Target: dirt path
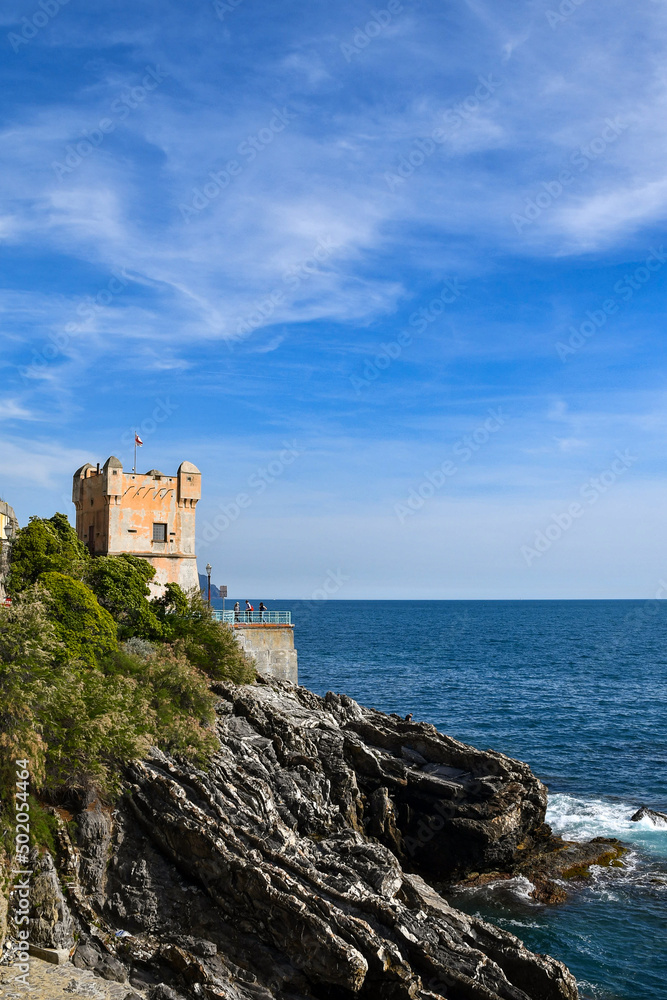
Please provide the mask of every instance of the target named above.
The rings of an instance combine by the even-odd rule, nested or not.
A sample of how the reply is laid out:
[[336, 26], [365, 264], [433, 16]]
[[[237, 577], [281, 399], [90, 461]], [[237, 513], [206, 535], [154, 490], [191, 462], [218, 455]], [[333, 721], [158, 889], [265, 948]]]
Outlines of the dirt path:
[[129, 993], [137, 995], [129, 983], [123, 984], [104, 980], [88, 970], [79, 970], [69, 963], [57, 966], [31, 956], [29, 977], [30, 989], [16, 983], [15, 978], [18, 974], [16, 967], [0, 967], [0, 995], [3, 1000], [24, 1000], [28, 997], [32, 1000], [76, 1000], [76, 998], [88, 998], [88, 1000], [124, 1000]]

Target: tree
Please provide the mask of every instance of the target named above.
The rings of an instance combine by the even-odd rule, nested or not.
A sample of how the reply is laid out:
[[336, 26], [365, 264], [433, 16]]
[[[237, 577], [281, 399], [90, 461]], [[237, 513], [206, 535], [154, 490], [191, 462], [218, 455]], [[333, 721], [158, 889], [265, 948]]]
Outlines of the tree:
[[101, 556], [91, 560], [86, 569], [85, 580], [96, 596], [101, 606], [109, 612], [118, 626], [118, 635], [121, 640], [136, 637], [152, 641], [161, 639], [163, 635], [161, 624], [149, 599], [150, 593], [148, 582], [155, 576], [155, 570], [147, 560], [130, 554], [123, 554], [118, 556]]
[[56, 636], [63, 646], [55, 655], [56, 662], [68, 659], [79, 660], [90, 666], [95, 666], [99, 659], [118, 649], [118, 644], [116, 624], [110, 614], [100, 605], [91, 591], [85, 584], [62, 573], [52, 572], [40, 575], [39, 587], [43, 592], [47, 615], [53, 623]]
[[14, 596], [36, 583], [41, 574], [48, 572], [58, 572], [79, 579], [90, 557], [87, 548], [79, 540], [75, 531], [71, 526], [65, 514], [57, 513], [48, 519], [32, 516], [27, 526], [19, 530], [12, 545], [10, 570], [8, 575], [7, 588], [10, 594]]

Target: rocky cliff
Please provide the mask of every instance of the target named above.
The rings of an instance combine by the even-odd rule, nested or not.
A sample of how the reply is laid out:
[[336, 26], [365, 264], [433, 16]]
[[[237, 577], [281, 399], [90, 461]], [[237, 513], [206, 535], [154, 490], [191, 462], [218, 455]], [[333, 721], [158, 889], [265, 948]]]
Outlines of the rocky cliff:
[[260, 684], [245, 687], [217, 684], [220, 749], [207, 772], [157, 753], [128, 767], [126, 792], [113, 810], [94, 800], [72, 802], [58, 810], [60, 829], [55, 868], [47, 855], [39, 861], [39, 906], [33, 909], [34, 943], [74, 949], [74, 963], [157, 996], [234, 1000], [550, 1000], [578, 997], [574, 978], [558, 961], [530, 953], [517, 938], [451, 907], [433, 886], [474, 874], [512, 870], [549, 838], [543, 825], [547, 791], [526, 765], [497, 753], [481, 752], [438, 733], [433, 727], [362, 708], [349, 698], [330, 694], [324, 699], [285, 684]]

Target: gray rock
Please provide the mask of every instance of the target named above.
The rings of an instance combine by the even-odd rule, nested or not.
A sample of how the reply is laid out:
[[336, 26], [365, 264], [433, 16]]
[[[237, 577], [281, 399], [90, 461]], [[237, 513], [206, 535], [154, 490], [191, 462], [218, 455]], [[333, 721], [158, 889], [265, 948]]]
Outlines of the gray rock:
[[152, 1000], [400, 1000], [577, 1000], [576, 982], [564, 966], [549, 957], [533, 955], [516, 937], [453, 909], [428, 882], [469, 872], [508, 870], [543, 828], [547, 792], [526, 765], [498, 754], [480, 752], [437, 732], [434, 727], [364, 709], [347, 697], [330, 694], [323, 700], [304, 689], [277, 682], [244, 687], [217, 683], [220, 748], [207, 772], [158, 752], [127, 767], [127, 791], [113, 815], [94, 804], [77, 816], [80, 876], [71, 889], [84, 935], [73, 962], [108, 977], [120, 967], [137, 989], [147, 988]]
[[121, 961], [91, 940], [87, 940], [79, 943], [72, 959], [74, 966], [80, 969], [88, 969], [106, 980], [124, 983], [128, 980], [127, 970]]
[[667, 814], [659, 811], [653, 810], [643, 805], [639, 810], [632, 815], [631, 821], [637, 822], [647, 817], [655, 826], [667, 826]]
[[31, 862], [34, 873], [30, 886], [30, 943], [38, 948], [69, 951], [74, 945], [74, 926], [71, 913], [63, 895], [53, 860], [49, 852], [40, 855], [34, 850], [31, 854]]

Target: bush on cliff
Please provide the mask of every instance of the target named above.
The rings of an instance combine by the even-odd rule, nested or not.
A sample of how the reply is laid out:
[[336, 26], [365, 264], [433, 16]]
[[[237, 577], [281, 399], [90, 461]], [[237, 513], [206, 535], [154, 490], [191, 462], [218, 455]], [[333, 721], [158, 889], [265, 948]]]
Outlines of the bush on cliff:
[[110, 614], [99, 604], [91, 590], [81, 582], [61, 573], [51, 572], [40, 575], [38, 586], [42, 592], [47, 613], [54, 625], [56, 635], [63, 647], [55, 655], [55, 660], [80, 660], [93, 667], [101, 657], [105, 656], [118, 648], [116, 625]]
[[108, 611], [116, 623], [120, 640], [136, 637], [151, 641], [163, 638], [163, 630], [149, 599], [150, 595], [148, 584], [155, 575], [155, 570], [148, 561], [130, 554], [123, 554], [118, 556], [101, 556], [90, 561], [85, 572], [85, 581], [96, 596], [101, 606]]
[[63, 659], [64, 647], [41, 599], [45, 591], [35, 589], [17, 597], [10, 608], [0, 608], [0, 799], [5, 807], [11, 803], [17, 759], [29, 758], [33, 792], [43, 793], [64, 787], [79, 788], [95, 785], [103, 794], [112, 795], [117, 788], [123, 763], [146, 752], [150, 744], [203, 762], [218, 744], [211, 727], [214, 698], [202, 673], [183, 656], [167, 646], [161, 646], [147, 658], [129, 655], [117, 649], [107, 653], [94, 667], [78, 659]]
[[204, 763], [218, 744], [212, 728], [214, 698], [207, 678], [228, 678], [240, 683], [254, 681], [254, 670], [227, 627], [217, 622], [199, 594], [187, 595], [175, 585], [170, 585], [162, 598], [150, 601], [148, 584], [155, 572], [148, 562], [129, 555], [91, 559], [62, 514], [48, 520], [33, 518], [15, 542], [11, 569], [13, 604], [0, 608], [0, 841], [8, 825], [15, 792], [15, 760], [29, 758], [32, 792], [57, 797], [64, 788], [94, 788], [111, 798], [119, 786], [124, 762], [144, 754], [151, 745]]
[[28, 757], [38, 781], [43, 780], [46, 746], [35, 723], [47, 700], [54, 669], [54, 662], [62, 648], [56, 636], [54, 626], [47, 616], [44, 604], [33, 594], [16, 598], [10, 607], [0, 608], [0, 788], [4, 796], [5, 789], [13, 787], [16, 758]]
[[44, 572], [58, 572], [77, 578], [81, 577], [85, 566], [90, 559], [88, 549], [79, 540], [65, 514], [57, 513], [48, 519], [31, 517], [27, 526], [20, 529], [12, 545], [10, 566], [7, 584], [10, 595], [17, 595], [35, 583]]
[[166, 586], [164, 594], [152, 602], [163, 630], [163, 635], [199, 669], [213, 679], [229, 679], [237, 683], [251, 683], [255, 677], [255, 670], [235, 640], [231, 630], [213, 617], [212, 611], [198, 591], [187, 596], [177, 584], [170, 583]]

